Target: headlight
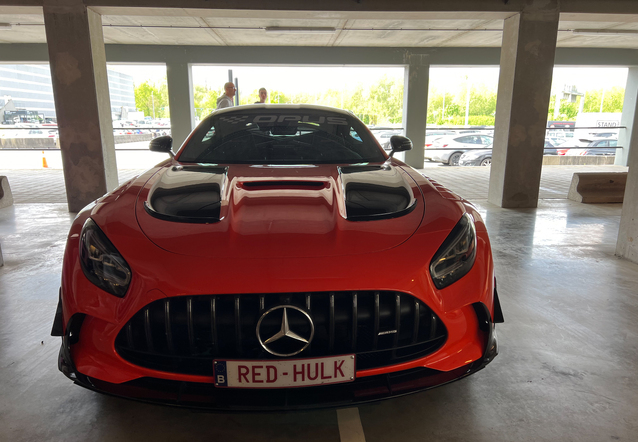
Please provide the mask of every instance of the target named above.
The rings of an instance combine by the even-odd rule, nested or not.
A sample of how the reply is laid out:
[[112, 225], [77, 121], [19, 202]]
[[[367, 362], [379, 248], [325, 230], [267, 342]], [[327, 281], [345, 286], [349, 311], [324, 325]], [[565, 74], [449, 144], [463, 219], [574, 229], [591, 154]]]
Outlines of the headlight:
[[441, 289], [446, 287], [458, 280], [469, 272], [475, 262], [476, 254], [476, 234], [474, 222], [470, 216], [466, 213], [453, 229], [436, 253], [430, 265], [430, 272], [434, 283], [437, 288]]
[[124, 259], [93, 220], [89, 217], [83, 227], [80, 239], [80, 261], [82, 269], [86, 277], [94, 284], [100, 288], [118, 297], [122, 297], [126, 294], [131, 278], [131, 272], [130, 268]]

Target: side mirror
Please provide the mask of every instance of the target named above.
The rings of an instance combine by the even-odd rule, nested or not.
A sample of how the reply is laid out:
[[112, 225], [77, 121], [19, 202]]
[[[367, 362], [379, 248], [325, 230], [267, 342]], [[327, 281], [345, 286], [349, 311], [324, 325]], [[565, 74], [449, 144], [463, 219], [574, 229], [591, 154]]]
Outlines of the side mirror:
[[414, 147], [410, 139], [402, 136], [395, 135], [390, 138], [391, 151], [390, 156], [391, 158], [395, 152], [401, 152], [410, 150]]
[[172, 144], [173, 140], [171, 136], [162, 136], [154, 139], [149, 143], [149, 150], [156, 152], [168, 153], [172, 157], [175, 155], [172, 151]]

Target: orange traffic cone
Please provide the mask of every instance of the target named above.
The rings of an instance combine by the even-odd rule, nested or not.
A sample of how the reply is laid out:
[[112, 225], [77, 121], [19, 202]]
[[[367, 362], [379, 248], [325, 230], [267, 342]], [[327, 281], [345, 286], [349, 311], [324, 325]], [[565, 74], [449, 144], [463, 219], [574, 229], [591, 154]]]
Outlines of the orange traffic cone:
[[42, 151], [43, 158], [42, 159], [42, 167], [44, 168], [48, 168], [48, 165], [46, 159], [44, 155], [44, 151]]

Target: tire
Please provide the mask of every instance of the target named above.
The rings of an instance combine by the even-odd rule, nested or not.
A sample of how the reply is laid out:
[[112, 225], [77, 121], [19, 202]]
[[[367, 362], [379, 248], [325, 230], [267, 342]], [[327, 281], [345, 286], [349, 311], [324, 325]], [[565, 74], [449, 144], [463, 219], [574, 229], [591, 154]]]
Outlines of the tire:
[[449, 157], [448, 162], [447, 164], [450, 166], [459, 166], [459, 160], [462, 154], [461, 152], [455, 152]]
[[484, 159], [480, 162], [480, 166], [484, 166], [488, 167], [491, 166], [491, 157], [489, 157]]

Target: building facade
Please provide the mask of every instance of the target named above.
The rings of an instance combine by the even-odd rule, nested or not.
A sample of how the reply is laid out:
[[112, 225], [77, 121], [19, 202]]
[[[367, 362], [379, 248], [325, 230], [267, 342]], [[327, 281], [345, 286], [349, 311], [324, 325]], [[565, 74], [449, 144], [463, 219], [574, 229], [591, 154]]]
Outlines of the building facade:
[[[0, 107], [3, 111], [0, 120], [7, 122], [15, 122], [33, 119], [54, 120], [56, 115], [49, 64], [0, 64]], [[108, 69], [108, 78], [111, 106], [113, 119], [119, 119], [123, 109], [130, 111], [135, 110], [134, 82], [132, 76]]]

